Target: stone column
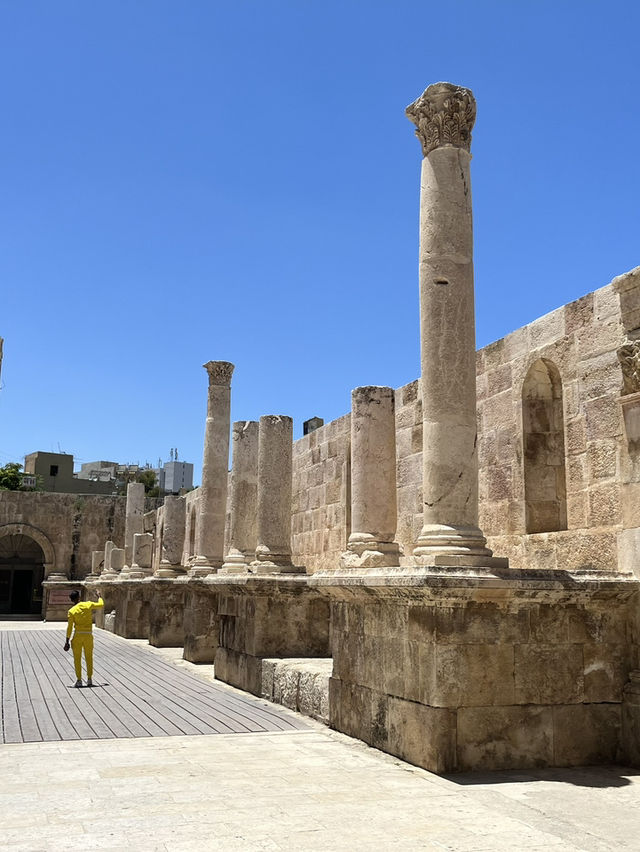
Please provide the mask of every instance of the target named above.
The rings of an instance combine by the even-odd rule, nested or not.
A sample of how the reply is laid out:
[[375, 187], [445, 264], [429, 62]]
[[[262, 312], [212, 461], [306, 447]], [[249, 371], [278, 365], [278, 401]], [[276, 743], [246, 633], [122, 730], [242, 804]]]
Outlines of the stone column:
[[136, 533], [133, 537], [133, 550], [132, 563], [128, 575], [129, 579], [141, 579], [152, 574], [152, 561], [153, 535], [150, 533]]
[[143, 532], [143, 521], [145, 497], [145, 488], [143, 483], [132, 482], [127, 485], [125, 520], [125, 566], [131, 566], [133, 555], [133, 536]]
[[225, 361], [211, 361], [203, 365], [209, 375], [208, 401], [203, 460], [201, 492], [197, 530], [196, 553], [188, 575], [196, 577], [214, 573], [221, 567], [223, 562], [227, 488], [230, 420], [230, 386], [234, 365]]
[[183, 551], [186, 521], [185, 508], [185, 500], [178, 496], [168, 496], [164, 498], [163, 512], [162, 545], [160, 562], [154, 576], [164, 578], [172, 578], [183, 572], [181, 565], [181, 559]]
[[351, 425], [351, 532], [348, 543], [348, 552], [341, 557], [342, 567], [399, 566], [400, 549], [395, 539], [397, 520], [395, 414], [395, 393], [392, 387], [366, 386], [352, 390]]
[[108, 578], [106, 574], [102, 574], [102, 579], [113, 579], [111, 580], [119, 579], [122, 570], [125, 564], [125, 552], [124, 548], [118, 548], [114, 547], [110, 553], [110, 564]]
[[241, 421], [233, 423], [232, 436], [232, 467], [229, 502], [230, 512], [229, 549], [221, 573], [236, 573], [246, 571], [255, 554], [257, 539], [256, 513], [257, 505], [258, 449], [259, 423], [254, 421]]
[[106, 580], [116, 579], [117, 573], [112, 567], [112, 554], [115, 548], [116, 549], [114, 541], [107, 541], [105, 544], [103, 569], [101, 575], [101, 579]]
[[257, 573], [294, 572], [291, 559], [291, 518], [293, 423], [292, 418], [286, 416], [268, 415], [260, 418], [259, 427], [258, 474], [257, 497], [257, 543], [255, 560], [250, 567]]
[[102, 570], [104, 557], [104, 551], [92, 551], [91, 560], [91, 571], [85, 578], [85, 580], [93, 580], [98, 578]]
[[421, 179], [419, 273], [421, 340], [421, 376], [423, 411], [423, 487], [424, 521], [414, 552], [419, 562], [427, 565], [435, 557], [466, 556], [466, 563], [485, 563], [491, 552], [478, 525], [478, 463], [477, 456], [475, 339], [472, 214], [470, 174], [470, 142], [476, 111], [475, 100], [471, 91], [448, 83], [435, 83], [405, 111], [415, 125], [424, 155]]

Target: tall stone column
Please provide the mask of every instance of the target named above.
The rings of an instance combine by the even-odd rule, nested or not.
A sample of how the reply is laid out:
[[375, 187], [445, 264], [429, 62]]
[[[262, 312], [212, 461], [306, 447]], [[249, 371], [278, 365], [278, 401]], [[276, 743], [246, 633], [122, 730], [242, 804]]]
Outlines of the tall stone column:
[[291, 555], [292, 452], [293, 446], [293, 419], [287, 416], [269, 415], [260, 418], [259, 425], [258, 475], [257, 496], [257, 544], [254, 562], [250, 566], [257, 573], [273, 573], [294, 571]]
[[197, 529], [196, 552], [188, 575], [195, 577], [217, 572], [223, 563], [227, 489], [230, 419], [230, 386], [234, 365], [225, 361], [211, 361], [202, 366], [207, 370], [209, 379], [208, 398], [203, 461], [201, 491]]
[[183, 551], [186, 522], [185, 505], [185, 499], [179, 496], [167, 495], [164, 501], [163, 508], [161, 558], [154, 575], [161, 578], [172, 578], [182, 573], [181, 560]]
[[342, 567], [399, 566], [400, 551], [395, 538], [397, 522], [395, 414], [395, 393], [392, 387], [366, 386], [352, 390], [351, 425], [351, 532], [348, 543], [348, 552], [341, 557]]
[[131, 482], [127, 486], [125, 517], [125, 566], [131, 566], [133, 557], [133, 535], [143, 533], [143, 521], [145, 498], [145, 488], [143, 483]]
[[256, 513], [257, 505], [258, 449], [259, 424], [255, 421], [238, 421], [233, 424], [232, 435], [232, 466], [229, 501], [230, 511], [229, 548], [221, 573], [236, 573], [246, 571], [255, 554], [257, 539]]
[[416, 127], [424, 156], [421, 177], [419, 272], [421, 341], [421, 375], [423, 410], [423, 485], [424, 521], [414, 552], [418, 562], [427, 563], [440, 556], [491, 557], [491, 552], [478, 525], [478, 465], [477, 454], [475, 342], [472, 213], [470, 173], [470, 153], [471, 135], [476, 113], [475, 100], [471, 91], [448, 83], [435, 83], [405, 111]]

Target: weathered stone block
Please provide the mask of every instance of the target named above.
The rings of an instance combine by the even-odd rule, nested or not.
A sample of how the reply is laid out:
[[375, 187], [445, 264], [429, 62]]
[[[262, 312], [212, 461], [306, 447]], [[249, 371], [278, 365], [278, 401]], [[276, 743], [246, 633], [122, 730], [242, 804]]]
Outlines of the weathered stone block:
[[511, 388], [512, 384], [511, 366], [509, 362], [491, 370], [487, 374], [487, 396], [493, 396]]
[[577, 704], [569, 706], [553, 707], [554, 745], [554, 766], [575, 766], [608, 763], [614, 763], [617, 757], [621, 723], [621, 704]]
[[611, 439], [622, 435], [623, 429], [623, 423], [621, 409], [616, 394], [586, 401], [584, 406], [586, 415], [586, 434], [589, 441], [593, 441], [601, 439]]
[[397, 698], [388, 698], [386, 721], [387, 731], [387, 741], [385, 750], [405, 760], [433, 772], [446, 772], [455, 769], [455, 747], [456, 719], [455, 712], [446, 709], [430, 707]]
[[553, 343], [565, 336], [565, 315], [562, 307], [540, 318], [529, 324], [529, 340], [531, 349], [534, 350]]
[[498, 393], [494, 396], [487, 398], [483, 406], [482, 413], [482, 425], [483, 431], [492, 429], [496, 429], [502, 426], [511, 419], [513, 407], [511, 389]]
[[514, 612], [491, 602], [484, 603], [470, 602], [464, 606], [435, 608], [436, 630], [436, 640], [439, 644], [468, 645], [479, 644], [494, 645], [498, 643], [510, 645], [517, 643], [521, 644], [529, 641], [529, 612], [523, 608]]
[[554, 604], [539, 604], [531, 607], [528, 613], [529, 619], [531, 643], [550, 643], [562, 645], [570, 642], [570, 629], [569, 610]]
[[551, 708], [547, 707], [484, 707], [462, 708], [457, 712], [457, 769], [461, 771], [519, 769], [553, 765], [553, 718]]
[[615, 531], [606, 531], [600, 530], [592, 532], [586, 530], [557, 535], [556, 539], [557, 557], [557, 566], [565, 570], [594, 570], [615, 571], [617, 563], [617, 535]]
[[584, 668], [582, 646], [569, 644], [548, 646], [537, 644], [515, 646], [515, 703], [543, 705], [550, 704], [565, 704], [584, 701]]
[[368, 688], [353, 684], [343, 682], [335, 677], [331, 677], [329, 681], [329, 692], [330, 726], [350, 736], [356, 737], [371, 745], [372, 738], [372, 691]]
[[566, 447], [566, 454], [571, 455], [578, 453], [584, 453], [586, 450], [586, 428], [584, 416], [580, 416], [572, 420], [567, 421], [565, 425]]
[[630, 654], [626, 648], [620, 645], [591, 645], [587, 644], [583, 646], [584, 664], [584, 688], [585, 702], [593, 703], [618, 702], [622, 701], [622, 693], [631, 668]]
[[594, 313], [594, 294], [591, 293], [579, 299], [564, 306], [565, 320], [565, 330], [567, 335], [577, 333], [581, 333], [593, 323]]
[[435, 677], [429, 700], [424, 702], [435, 706], [452, 708], [474, 706], [509, 705], [514, 704], [514, 648], [510, 645], [437, 645], [436, 651]]
[[620, 501], [619, 486], [616, 482], [591, 489], [589, 493], [589, 526], [595, 527], [604, 526], [612, 526], [620, 523], [622, 519]]

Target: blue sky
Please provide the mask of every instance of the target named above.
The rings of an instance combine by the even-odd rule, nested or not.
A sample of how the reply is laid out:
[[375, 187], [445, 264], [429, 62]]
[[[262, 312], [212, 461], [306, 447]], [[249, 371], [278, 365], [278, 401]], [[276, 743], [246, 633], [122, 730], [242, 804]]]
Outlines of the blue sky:
[[477, 339], [479, 347], [600, 286], [640, 263], [639, 68], [637, 37], [640, 7], [636, 2], [474, 2], [247, 0], [112, 0], [97, 2], [0, 0], [0, 91], [3, 129], [0, 135], [0, 336], [5, 337], [0, 406], [0, 465], [36, 450], [71, 452], [78, 463], [102, 458], [125, 462], [168, 460], [171, 446], [196, 466], [199, 481], [206, 402], [205, 360], [233, 361], [232, 419], [255, 419], [273, 413], [294, 416], [296, 437], [308, 417], [336, 418], [349, 410], [351, 388], [367, 384], [405, 385], [419, 374], [417, 259], [420, 148], [403, 108], [433, 82], [444, 79], [472, 88], [479, 104], [473, 143]]

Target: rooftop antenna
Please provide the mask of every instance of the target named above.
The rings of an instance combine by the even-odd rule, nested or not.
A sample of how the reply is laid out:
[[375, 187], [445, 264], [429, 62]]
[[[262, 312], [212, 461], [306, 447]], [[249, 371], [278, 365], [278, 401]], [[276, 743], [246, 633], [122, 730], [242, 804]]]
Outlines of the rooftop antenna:
[[175, 460], [178, 461], [178, 449], [176, 446], [175, 451]]
[[172, 462], [174, 459], [174, 450], [172, 447], [170, 450], [170, 458]]

